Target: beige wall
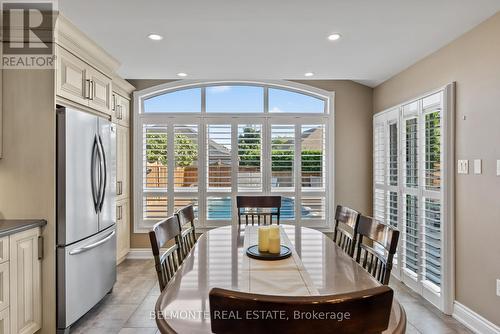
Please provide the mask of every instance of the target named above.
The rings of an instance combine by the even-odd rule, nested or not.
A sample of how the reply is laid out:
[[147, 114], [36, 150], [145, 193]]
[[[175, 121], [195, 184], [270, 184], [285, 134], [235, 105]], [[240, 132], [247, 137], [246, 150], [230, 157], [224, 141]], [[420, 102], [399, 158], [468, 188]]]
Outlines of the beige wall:
[[24, 218], [45, 219], [49, 222], [43, 230], [44, 244], [44, 258], [42, 264], [42, 297], [43, 303], [42, 310], [43, 322], [42, 333], [55, 333], [55, 202], [56, 198], [55, 187], [55, 131], [54, 72], [50, 70], [3, 70], [3, 157], [0, 161], [0, 219], [19, 219]]
[[423, 93], [456, 80], [456, 159], [483, 159], [483, 175], [456, 175], [456, 300], [500, 326], [500, 298], [495, 293], [496, 279], [500, 279], [500, 244], [498, 240], [500, 233], [500, 177], [495, 176], [496, 159], [500, 159], [500, 12], [496, 15], [440, 50], [424, 59], [377, 87], [374, 92], [374, 111], [377, 112]]
[[[303, 80], [298, 82], [320, 88], [329, 91], [335, 91], [335, 197], [336, 203], [350, 206], [368, 214], [372, 212], [372, 138], [372, 89], [363, 85], [348, 80]], [[131, 233], [131, 248], [149, 248], [149, 240], [147, 234], [139, 234]], [[128, 80], [139, 90], [166, 82], [161, 80]]]

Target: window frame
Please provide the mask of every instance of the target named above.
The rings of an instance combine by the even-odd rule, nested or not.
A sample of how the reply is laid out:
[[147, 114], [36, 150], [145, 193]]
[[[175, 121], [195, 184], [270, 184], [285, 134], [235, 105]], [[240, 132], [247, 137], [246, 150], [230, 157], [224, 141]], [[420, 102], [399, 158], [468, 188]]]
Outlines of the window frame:
[[[320, 231], [329, 232], [333, 231], [333, 222], [331, 218], [335, 203], [334, 194], [334, 137], [335, 133], [334, 120], [334, 103], [335, 93], [298, 83], [274, 80], [270, 81], [234, 81], [230, 80], [214, 81], [182, 80], [156, 86], [134, 92], [133, 133], [133, 165], [135, 171], [141, 171], [133, 173], [134, 195], [134, 224], [133, 233], [147, 233], [151, 225], [143, 223], [143, 192], [142, 181], [143, 175], [142, 128], [144, 124], [164, 124], [171, 128], [174, 124], [198, 124], [198, 150], [204, 154], [199, 154], [198, 161], [199, 166], [198, 183], [199, 212], [204, 216], [200, 217], [204, 224], [196, 228], [201, 231], [228, 224], [215, 221], [207, 225], [205, 202], [209, 196], [217, 193], [208, 191], [206, 170], [205, 165], [207, 161], [206, 146], [207, 124], [232, 124], [232, 131], [238, 133], [238, 124], [262, 124], [262, 174], [263, 192], [267, 191], [264, 183], [268, 176], [269, 163], [265, 157], [271, 155], [267, 146], [270, 142], [270, 130], [271, 124], [294, 124], [300, 130], [302, 125], [309, 125], [317, 123], [319, 119], [325, 130], [325, 152], [329, 152], [325, 162], [325, 223], [320, 225], [299, 223], [300, 225], [312, 227]], [[236, 86], [259, 86], [264, 88], [264, 112], [252, 113], [247, 112], [235, 114], [224, 112], [220, 113], [206, 112], [206, 88], [214, 86]], [[144, 100], [149, 98], [167, 93], [190, 88], [201, 88], [201, 112], [144, 112]], [[306, 95], [323, 100], [325, 104], [324, 113], [270, 113], [268, 109], [268, 94], [269, 88], [280, 89]], [[233, 197], [238, 193], [245, 194], [257, 194], [262, 192], [238, 192], [236, 183], [226, 195]], [[237, 136], [232, 139], [232, 156], [238, 153]], [[294, 182], [300, 182], [300, 159], [295, 159], [295, 167], [299, 170], [293, 174], [299, 176]], [[300, 211], [300, 196], [296, 196], [296, 213]], [[237, 182], [237, 174], [233, 169], [232, 182]], [[232, 212], [236, 212], [236, 203], [232, 203]], [[306, 196], [314, 196], [313, 192], [305, 192]], [[187, 192], [179, 197], [189, 197]], [[174, 204], [169, 201], [168, 206], [173, 208]], [[301, 143], [299, 139], [296, 144], [300, 148]], [[295, 194], [304, 193], [295, 189]], [[300, 218], [296, 216], [296, 221], [300, 223]], [[273, 192], [272, 194], [281, 194], [281, 192]], [[300, 154], [300, 150], [294, 155]]]

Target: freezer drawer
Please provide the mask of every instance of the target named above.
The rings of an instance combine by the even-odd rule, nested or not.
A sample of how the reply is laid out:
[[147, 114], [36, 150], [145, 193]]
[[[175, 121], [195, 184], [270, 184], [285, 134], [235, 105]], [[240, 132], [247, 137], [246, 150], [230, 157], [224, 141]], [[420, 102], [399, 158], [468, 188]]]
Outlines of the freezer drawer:
[[57, 248], [57, 323], [58, 329], [64, 329], [72, 324], [87, 312], [105, 296], [112, 288], [116, 280], [116, 244], [115, 225], [91, 237], [69, 246]]

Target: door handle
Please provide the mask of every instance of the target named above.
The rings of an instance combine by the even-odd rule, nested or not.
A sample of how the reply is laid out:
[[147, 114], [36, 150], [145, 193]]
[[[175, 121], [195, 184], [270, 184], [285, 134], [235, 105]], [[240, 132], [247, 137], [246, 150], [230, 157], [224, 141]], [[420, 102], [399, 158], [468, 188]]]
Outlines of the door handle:
[[97, 136], [95, 136], [94, 139], [91, 156], [91, 187], [94, 206], [96, 213], [98, 213], [99, 194], [97, 193], [96, 184], [96, 159], [98, 155], [97, 146]]
[[90, 99], [91, 82], [91, 80], [89, 79], [85, 79], [84, 96], [85, 99]]
[[106, 158], [104, 150], [104, 147], [102, 143], [102, 139], [99, 135], [98, 138], [98, 143], [99, 149], [98, 149], [100, 161], [99, 165], [101, 172], [100, 185], [99, 190], [100, 188], [99, 207], [99, 211], [101, 211], [103, 206], [105, 197], [107, 180], [107, 169]]
[[95, 92], [95, 84], [93, 80], [90, 80], [90, 87], [91, 85], [90, 94], [90, 100], [94, 100]]
[[122, 220], [122, 206], [120, 205], [121, 206], [117, 206], [117, 220]]
[[87, 245], [77, 249], [73, 250], [69, 252], [70, 255], [74, 255], [82, 253], [90, 250], [94, 248], [99, 246], [99, 245], [103, 244], [112, 238], [115, 234], [116, 233], [114, 229], [113, 231], [102, 239], [99, 240], [94, 243]]
[[117, 195], [122, 195], [123, 192], [122, 181], [117, 181]]

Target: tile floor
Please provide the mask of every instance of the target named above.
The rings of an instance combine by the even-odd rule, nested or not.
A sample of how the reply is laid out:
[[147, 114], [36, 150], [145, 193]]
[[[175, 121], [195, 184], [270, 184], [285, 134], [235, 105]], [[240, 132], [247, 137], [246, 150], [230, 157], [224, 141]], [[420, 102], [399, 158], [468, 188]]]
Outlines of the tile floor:
[[[159, 334], [154, 321], [149, 316], [154, 307], [159, 291], [154, 270], [153, 260], [125, 260], [118, 268], [118, 276], [113, 292], [106, 297], [73, 326], [71, 333], [100, 334]], [[407, 327], [407, 334], [420, 333], [426, 334], [473, 333], [454, 319], [443, 314], [429, 303], [400, 283], [393, 281], [390, 286], [395, 290], [395, 295], [406, 310], [408, 322]]]

